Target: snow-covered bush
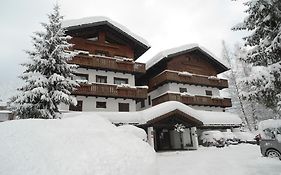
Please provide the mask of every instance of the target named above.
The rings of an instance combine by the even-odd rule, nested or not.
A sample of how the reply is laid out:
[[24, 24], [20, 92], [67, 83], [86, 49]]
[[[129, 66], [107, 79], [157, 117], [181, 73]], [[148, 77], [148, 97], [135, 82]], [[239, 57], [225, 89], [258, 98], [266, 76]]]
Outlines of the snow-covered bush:
[[63, 114], [63, 116], [69, 116], [68, 118], [51, 120], [36, 119], [18, 120], [0, 123], [0, 175], [7, 175], [91, 175], [152, 175], [156, 174], [155, 165], [156, 158], [154, 149], [147, 143], [129, 133], [122, 131], [105, 119], [97, 115], [81, 113], [73, 113], [71, 114]]
[[233, 132], [234, 135], [238, 138], [240, 142], [250, 143], [254, 143], [256, 142], [254, 138], [255, 138], [255, 134], [254, 134], [250, 132]]
[[203, 146], [224, 146], [225, 141], [224, 136], [222, 133], [222, 132], [215, 130], [211, 130], [213, 131], [203, 131], [199, 139], [199, 140]]

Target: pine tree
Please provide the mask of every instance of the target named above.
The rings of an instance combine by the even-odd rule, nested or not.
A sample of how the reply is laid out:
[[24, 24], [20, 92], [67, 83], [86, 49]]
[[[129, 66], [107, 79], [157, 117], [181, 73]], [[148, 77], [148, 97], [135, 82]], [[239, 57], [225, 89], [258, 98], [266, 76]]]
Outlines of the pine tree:
[[231, 112], [238, 114], [244, 122], [246, 127], [250, 130], [257, 129], [259, 121], [271, 118], [274, 116], [273, 111], [270, 109], [265, 107], [264, 105], [253, 99], [252, 100], [246, 99], [244, 94], [248, 94], [251, 90], [250, 91], [251, 85], [246, 83], [245, 85], [244, 80], [249, 78], [251, 76], [251, 72], [252, 68], [251, 64], [248, 64], [243, 61], [245, 57], [247, 52], [244, 48], [237, 44], [235, 45], [234, 52], [232, 52], [224, 45], [223, 54], [223, 58], [227, 60], [228, 63], [231, 70], [224, 73], [222, 76], [227, 78], [229, 83], [229, 88], [224, 91], [231, 95], [232, 101], [232, 107], [227, 109], [230, 113]]
[[63, 17], [59, 14], [59, 6], [55, 5], [52, 13], [48, 15], [49, 23], [42, 23], [45, 32], [35, 32], [35, 34], [32, 38], [33, 44], [33, 50], [27, 52], [29, 59], [28, 63], [23, 64], [26, 68], [26, 69], [21, 77], [25, 81], [25, 85], [19, 89], [19, 94], [11, 100], [11, 108], [19, 118], [57, 118], [59, 112], [58, 105], [61, 103], [76, 105], [76, 99], [70, 95], [70, 94], [78, 84], [71, 79], [74, 71], [75, 65], [70, 65], [66, 62], [73, 57], [73, 53], [67, 51], [72, 45], [67, 42], [71, 38], [65, 35], [64, 30], [61, 25]]
[[245, 41], [245, 45], [250, 48], [247, 55], [245, 61], [253, 65], [253, 72], [245, 82], [251, 86], [251, 90], [246, 96], [250, 99], [254, 99], [275, 111], [277, 116], [281, 106], [281, 35], [281, 0], [252, 0], [245, 3], [248, 8], [246, 11], [248, 13], [248, 17], [244, 21], [233, 28], [233, 30], [248, 30], [252, 32], [252, 34], [244, 38], [246, 42]]

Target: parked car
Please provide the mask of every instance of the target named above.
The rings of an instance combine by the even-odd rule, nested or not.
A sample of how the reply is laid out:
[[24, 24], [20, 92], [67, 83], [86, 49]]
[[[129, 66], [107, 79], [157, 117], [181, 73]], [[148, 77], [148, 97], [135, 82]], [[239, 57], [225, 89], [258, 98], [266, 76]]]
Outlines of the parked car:
[[225, 145], [225, 141], [224, 136], [221, 131], [215, 130], [211, 130], [213, 131], [203, 131], [199, 139], [200, 143], [204, 146], [208, 147], [213, 146], [220, 147], [224, 147]]
[[281, 161], [281, 120], [267, 120], [260, 122], [259, 126], [260, 134], [260, 147], [261, 153], [263, 156], [280, 159]]

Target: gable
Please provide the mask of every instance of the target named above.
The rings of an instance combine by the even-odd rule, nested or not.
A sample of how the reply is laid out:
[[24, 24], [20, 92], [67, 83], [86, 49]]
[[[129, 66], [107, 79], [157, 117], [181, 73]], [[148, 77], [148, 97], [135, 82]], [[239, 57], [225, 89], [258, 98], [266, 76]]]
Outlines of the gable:
[[167, 125], [173, 126], [178, 123], [184, 124], [184, 125], [189, 127], [194, 126], [199, 126], [203, 125], [202, 121], [199, 120], [177, 109], [172, 111], [171, 111], [167, 113], [157, 117], [151, 120], [147, 121], [147, 125]]
[[135, 59], [139, 57], [144, 53], [150, 48], [149, 44], [142, 38], [136, 35], [129, 30], [125, 27], [118, 23], [108, 18], [104, 17], [88, 17], [90, 18], [85, 18], [73, 20], [63, 21], [63, 25], [62, 26], [66, 29], [66, 33], [69, 35], [77, 37], [87, 38], [91, 38], [96, 35], [99, 31], [107, 32], [109, 34], [107, 40], [112, 43], [124, 45], [128, 45], [132, 48], [134, 49], [134, 57]]
[[180, 72], [185, 71], [195, 74], [210, 76], [218, 75], [219, 71], [216, 64], [211, 63], [208, 57], [208, 56], [197, 50], [190, 52], [181, 54], [176, 56], [171, 57], [167, 62], [167, 70], [182, 71]]
[[[213, 75], [215, 75], [226, 71], [229, 70], [225, 65], [218, 61], [218, 59], [211, 53], [206, 49], [204, 47], [200, 46], [197, 44], [189, 44], [181, 46], [162, 51], [157, 54], [146, 62], [147, 73], [151, 71], [149, 70], [154, 70], [156, 66], [158, 70], [162, 69], [166, 69], [167, 63], [171, 58], [180, 57], [178, 56], [184, 55], [188, 53], [194, 54], [195, 53], [199, 54], [199, 56], [193, 56], [195, 57], [199, 57], [206, 62], [210, 63], [210, 64], [204, 66], [213, 67], [214, 67], [217, 73]], [[208, 65], [212, 64], [211, 65], [211, 66]]]

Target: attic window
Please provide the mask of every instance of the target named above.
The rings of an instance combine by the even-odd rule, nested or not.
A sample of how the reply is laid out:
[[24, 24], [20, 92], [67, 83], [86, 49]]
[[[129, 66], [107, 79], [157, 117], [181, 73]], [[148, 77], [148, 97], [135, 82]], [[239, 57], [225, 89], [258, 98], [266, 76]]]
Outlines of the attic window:
[[94, 41], [98, 41], [98, 36], [93, 37], [89, 38], [86, 40]]
[[208, 90], [205, 90], [206, 95], [208, 96], [212, 96], [212, 91]]
[[100, 50], [96, 50], [95, 53], [96, 55], [105, 56], [109, 56], [109, 52]]

